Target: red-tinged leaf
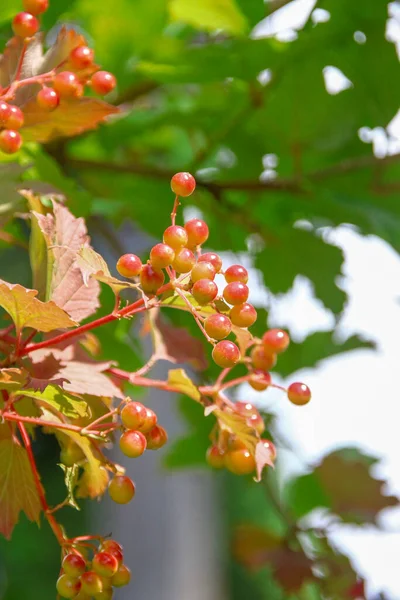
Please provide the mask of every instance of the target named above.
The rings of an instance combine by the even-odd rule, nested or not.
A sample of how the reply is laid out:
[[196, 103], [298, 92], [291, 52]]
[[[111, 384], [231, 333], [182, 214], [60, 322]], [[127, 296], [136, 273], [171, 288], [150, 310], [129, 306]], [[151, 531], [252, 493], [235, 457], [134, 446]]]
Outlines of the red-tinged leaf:
[[52, 274], [47, 284], [47, 297], [65, 310], [71, 317], [79, 321], [92, 315], [99, 306], [99, 285], [94, 279], [85, 286], [80, 268], [76, 264], [77, 254], [81, 247], [90, 243], [84, 219], [74, 217], [64, 205], [53, 202], [54, 215], [50, 214], [45, 215], [34, 213], [47, 245], [47, 257], [48, 265], [47, 272]]
[[27, 453], [25, 449], [17, 444], [11, 439], [4, 439], [0, 441], [0, 531], [6, 538], [10, 538], [14, 527], [17, 523], [19, 518], [20, 512], [23, 511], [30, 520], [39, 522], [41, 508], [39, 496], [32, 473]]
[[168, 374], [168, 384], [172, 387], [177, 391], [189, 397], [198, 402], [202, 401], [201, 400], [201, 395], [198, 389], [183, 369], [177, 369], [173, 370], [170, 370]]
[[[319, 537], [314, 541], [315, 549], [315, 555], [314, 560], [320, 574], [319, 582], [321, 590], [329, 599], [336, 600], [341, 600], [353, 598], [364, 597], [365, 593], [363, 583], [358, 580], [358, 576], [349, 558], [336, 550], [328, 539], [324, 537]], [[359, 595], [353, 596], [350, 594], [361, 591]]]
[[237, 527], [234, 539], [233, 550], [236, 560], [253, 570], [266, 566], [270, 568], [274, 577], [287, 593], [297, 592], [306, 581], [315, 579], [311, 570], [312, 562], [302, 551], [295, 551], [290, 548], [286, 539], [252, 525]]
[[60, 413], [71, 419], [75, 419], [79, 417], [85, 417], [88, 413], [88, 408], [86, 402], [81, 398], [79, 398], [67, 392], [56, 385], [50, 383], [44, 391], [37, 391], [25, 389], [15, 393], [15, 397], [20, 396], [31, 398], [39, 409], [44, 407], [51, 412], [53, 408], [57, 413]]
[[64, 329], [76, 326], [76, 322], [70, 318], [66, 312], [53, 301], [46, 302], [42, 302], [36, 298], [38, 291], [28, 289], [18, 284], [11, 284], [0, 280], [0, 306], [11, 316], [18, 334], [25, 327], [30, 327], [39, 331], [48, 332], [59, 329]]
[[177, 363], [189, 363], [195, 370], [202, 371], [206, 369], [208, 365], [203, 345], [201, 341], [192, 336], [184, 327], [176, 327], [169, 323], [158, 315], [156, 322], [156, 326], [161, 337], [168, 360]]
[[85, 37], [72, 29], [67, 29], [64, 25], [58, 33], [55, 43], [50, 47], [40, 65], [40, 73], [44, 73], [56, 68], [61, 65], [61, 69], [65, 69], [65, 61], [67, 61], [72, 50], [78, 46], [82, 46], [87, 44]]
[[236, 337], [236, 341], [239, 348], [242, 356], [245, 356], [246, 352], [251, 345], [253, 339], [253, 335], [246, 329], [241, 328], [234, 325], [232, 327], [232, 331]]
[[[8, 87], [14, 80], [19, 67], [20, 69], [19, 79], [25, 79], [37, 75], [42, 64], [43, 58], [43, 49], [42, 42], [43, 34], [39, 33], [27, 41], [19, 37], [14, 37], [9, 40], [2, 55], [0, 55], [0, 86], [4, 88]], [[18, 105], [22, 104], [18, 101]]]
[[14, 391], [19, 389], [23, 387], [26, 382], [28, 375], [27, 371], [17, 368], [4, 368], [0, 370], [0, 388], [9, 391]]
[[115, 294], [118, 295], [121, 290], [129, 288], [137, 289], [138, 285], [128, 281], [122, 281], [112, 276], [110, 272], [107, 264], [101, 255], [96, 252], [90, 247], [87, 246], [80, 249], [77, 258], [77, 264], [81, 271], [83, 279], [86, 285], [89, 285], [91, 278], [93, 278], [110, 286]]

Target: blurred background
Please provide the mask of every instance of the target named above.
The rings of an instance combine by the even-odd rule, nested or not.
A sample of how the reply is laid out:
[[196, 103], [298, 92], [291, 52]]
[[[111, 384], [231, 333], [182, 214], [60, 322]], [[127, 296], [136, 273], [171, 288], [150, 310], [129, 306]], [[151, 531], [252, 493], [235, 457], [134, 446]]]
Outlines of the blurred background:
[[[123, 107], [122, 115], [94, 132], [43, 147], [30, 144], [19, 154], [24, 178], [44, 181], [66, 196], [71, 211], [86, 218], [94, 246], [113, 266], [120, 253], [134, 252], [144, 256], [155, 240], [160, 241], [171, 209], [170, 176], [177, 171], [192, 171], [198, 182], [197, 191], [184, 206], [185, 217], [202, 215], [211, 228], [208, 249], [220, 252], [226, 262], [242, 262], [251, 271], [251, 299], [260, 311], [255, 333], [273, 325], [288, 328], [294, 342], [276, 368], [277, 382], [304, 381], [312, 388], [313, 400], [305, 407], [292, 406], [277, 391], [256, 392], [245, 385], [236, 398], [253, 402], [264, 411], [268, 428], [278, 448], [277, 468], [265, 484], [209, 471], [204, 463], [210, 425], [187, 400], [155, 393], [146, 398], [168, 430], [171, 439], [164, 451], [126, 465], [139, 491], [129, 507], [117, 507], [107, 500], [82, 504], [80, 513], [66, 508], [62, 519], [70, 532], [110, 533], [123, 543], [133, 575], [131, 587], [117, 592], [116, 599], [205, 600], [304, 600], [360, 598], [400, 599], [400, 583], [396, 569], [400, 548], [400, 461], [398, 449], [398, 337], [400, 329], [400, 169], [399, 70], [400, 3], [381, 0], [269, 0], [54, 0], [43, 19], [49, 44], [63, 25], [80, 30], [94, 47], [99, 63], [118, 77], [118, 89], [108, 100]], [[54, 583], [59, 567], [59, 549], [45, 523], [40, 530], [22, 518], [10, 542], [0, 539], [0, 598], [4, 600], [55, 599]], [[98, 331], [104, 356], [133, 371], [150, 351], [139, 334], [140, 323], [122, 323]], [[48, 436], [39, 436], [35, 442], [41, 473], [55, 503], [63, 494], [62, 471], [56, 466], [57, 444]], [[23, 249], [8, 246], [1, 238], [1, 277], [30, 286], [29, 269]], [[10, 18], [20, 9], [18, 0], [6, 0], [0, 7], [0, 41], [10, 38]], [[102, 311], [109, 312], [114, 298], [104, 289]], [[175, 325], [192, 326], [178, 315], [168, 315]], [[21, 236], [22, 223], [12, 223], [9, 233]], [[211, 369], [192, 375], [200, 380], [216, 373]], [[165, 376], [167, 367], [162, 364], [153, 376]]]

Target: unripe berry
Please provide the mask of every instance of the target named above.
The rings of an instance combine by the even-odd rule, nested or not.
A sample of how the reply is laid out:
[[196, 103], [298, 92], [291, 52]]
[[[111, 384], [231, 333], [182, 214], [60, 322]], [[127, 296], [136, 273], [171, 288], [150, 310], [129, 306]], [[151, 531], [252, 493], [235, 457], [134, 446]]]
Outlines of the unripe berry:
[[74, 596], [74, 600], [92, 600], [92, 598], [91, 596], [87, 594], [81, 589], [78, 595]]
[[222, 368], [230, 368], [234, 366], [240, 359], [240, 351], [237, 345], [230, 341], [224, 340], [217, 343], [214, 348], [212, 352], [212, 357], [215, 363]]
[[263, 391], [268, 388], [271, 382], [271, 376], [268, 372], [260, 370], [255, 370], [252, 374], [249, 383], [252, 388], [257, 391]]
[[113, 91], [116, 86], [116, 78], [111, 73], [104, 71], [97, 71], [91, 78], [91, 82], [92, 88], [94, 92], [100, 95], [105, 95]]
[[133, 498], [135, 494], [135, 486], [133, 482], [129, 477], [121, 475], [116, 475], [110, 482], [108, 487], [108, 491], [110, 496], [113, 501], [119, 504], [126, 504], [130, 502]]
[[10, 130], [4, 129], [6, 130], [1, 131], [0, 136], [0, 150], [7, 154], [13, 154], [17, 152], [21, 148], [22, 144], [22, 138], [18, 131]]
[[218, 254], [212, 252], [208, 252], [203, 254], [198, 258], [198, 262], [208, 262], [212, 264], [214, 268], [216, 273], [217, 273], [221, 270], [222, 266], [222, 260]]
[[216, 297], [218, 293], [218, 288], [214, 281], [207, 279], [201, 279], [195, 282], [192, 288], [191, 292], [196, 301], [201, 305], [205, 305], [213, 301]]
[[255, 414], [258, 414], [258, 410], [256, 408], [252, 403], [248, 402], [236, 401], [235, 404], [235, 408], [238, 413], [246, 417], [249, 417]]
[[237, 475], [245, 475], [253, 473], [256, 467], [255, 460], [251, 453], [246, 449], [239, 449], [227, 452], [225, 456], [225, 465], [228, 470]]
[[70, 63], [75, 69], [79, 70], [84, 69], [92, 65], [94, 58], [94, 52], [91, 48], [82, 45], [75, 48], [71, 51], [69, 58]]
[[309, 388], [306, 384], [299, 382], [294, 382], [288, 387], [287, 394], [289, 399], [293, 404], [298, 405], [305, 405], [310, 401], [311, 397], [311, 392]]
[[35, 16], [28, 12], [19, 12], [14, 18], [12, 22], [12, 28], [15, 35], [22, 38], [26, 38], [35, 35], [39, 28], [39, 21]]
[[113, 596], [113, 591], [112, 587], [104, 589], [103, 590], [103, 591], [95, 595], [95, 600], [112, 600]]
[[214, 280], [216, 272], [212, 264], [207, 262], [201, 262], [194, 265], [191, 274], [191, 279], [194, 283], [199, 280], [204, 279]]
[[99, 575], [108, 578], [112, 577], [118, 570], [118, 560], [111, 554], [107, 552], [99, 552], [94, 555], [92, 563], [92, 567], [95, 572]]
[[62, 567], [66, 575], [73, 578], [77, 578], [85, 572], [86, 566], [86, 562], [83, 557], [77, 554], [68, 554], [64, 559], [62, 563]]
[[152, 248], [150, 252], [150, 261], [153, 268], [157, 270], [170, 266], [174, 259], [175, 255], [174, 250], [169, 246], [163, 243], [159, 243]]
[[187, 248], [183, 248], [176, 251], [174, 260], [172, 263], [172, 268], [179, 273], [188, 273], [192, 268], [196, 261], [195, 257], [192, 251]]
[[54, 90], [59, 94], [61, 98], [68, 98], [79, 97], [83, 94], [83, 89], [75, 73], [68, 71], [64, 71], [55, 75], [53, 82]]
[[253, 325], [257, 319], [257, 313], [255, 309], [251, 304], [247, 303], [243, 303], [235, 306], [234, 305], [229, 314], [229, 315], [232, 322], [235, 326], [247, 328]]
[[276, 365], [277, 360], [277, 356], [273, 353], [267, 352], [263, 346], [256, 346], [251, 352], [251, 358], [253, 367], [257, 370], [268, 371]]
[[194, 191], [196, 186], [196, 182], [194, 178], [190, 173], [184, 172], [179, 172], [174, 175], [171, 180], [171, 189], [177, 196], [186, 197], [190, 196]]
[[70, 599], [75, 597], [79, 592], [81, 588], [81, 584], [80, 579], [72, 578], [65, 574], [62, 574], [58, 579], [56, 584], [56, 588], [59, 595], [63, 598]]
[[99, 576], [96, 572], [92, 571], [87, 571], [81, 576], [82, 590], [91, 596], [94, 596], [102, 592], [103, 588], [102, 582]]
[[265, 424], [263, 418], [259, 413], [257, 410], [257, 412], [253, 414], [247, 419], [249, 423], [257, 432], [257, 433], [261, 435], [265, 430]]
[[225, 272], [224, 276], [227, 283], [231, 283], [237, 281], [246, 284], [248, 280], [248, 272], [243, 266], [239, 265], [231, 265]]
[[147, 294], [155, 294], [159, 288], [163, 285], [165, 278], [164, 274], [162, 271], [154, 269], [153, 265], [145, 264], [142, 269], [140, 275], [140, 281], [143, 292]]
[[122, 435], [119, 441], [119, 445], [121, 450], [127, 457], [132, 458], [136, 458], [140, 456], [145, 452], [147, 444], [146, 438], [141, 432], [133, 430], [126, 430]]
[[53, 89], [49, 87], [45, 86], [37, 93], [36, 100], [39, 106], [44, 110], [50, 112], [56, 109], [60, 102], [60, 98], [58, 93]]
[[231, 331], [232, 326], [230, 320], [227, 316], [220, 314], [212, 314], [206, 318], [204, 323], [204, 327], [207, 333], [211, 338], [215, 339], [220, 340], [228, 336]]
[[142, 263], [140, 259], [137, 255], [133, 254], [123, 254], [118, 260], [116, 267], [117, 270], [120, 275], [128, 278], [138, 276], [142, 269]]
[[185, 229], [187, 233], [188, 237], [188, 247], [193, 248], [204, 243], [208, 238], [209, 234], [209, 230], [207, 224], [203, 220], [195, 218], [189, 221], [185, 225]]
[[11, 105], [5, 102], [1, 101], [0, 102], [0, 127], [5, 127], [11, 115]]
[[22, 111], [19, 107], [10, 104], [10, 114], [4, 126], [8, 129], [16, 130], [21, 128], [24, 123], [24, 115]]
[[243, 441], [238, 437], [234, 435], [232, 435], [228, 438], [227, 447], [227, 452], [233, 451], [235, 450], [244, 449], [246, 450], [247, 448]]
[[224, 461], [224, 457], [225, 453], [217, 446], [210, 446], [207, 450], [206, 455], [206, 459], [208, 464], [212, 467], [216, 469], [221, 469], [225, 466]]
[[102, 542], [101, 547], [102, 551], [119, 550], [122, 554], [123, 550], [123, 549], [122, 545], [117, 542], [116, 541], [111, 539], [107, 539]]
[[23, 0], [23, 7], [25, 11], [32, 14], [33, 15], [38, 15], [44, 12], [48, 9], [49, 4], [49, 0]]
[[227, 302], [232, 305], [239, 305], [244, 303], [247, 301], [249, 294], [249, 288], [244, 284], [240, 282], [235, 281], [235, 282], [230, 283], [224, 288], [223, 292], [223, 296], [226, 301]]
[[166, 430], [162, 427], [156, 424], [146, 435], [147, 441], [147, 445], [148, 449], [153, 450], [157, 450], [161, 448], [166, 444], [168, 440], [168, 436]]
[[277, 353], [281, 353], [285, 351], [289, 345], [290, 341], [289, 335], [284, 331], [280, 329], [270, 329], [263, 335], [262, 340], [263, 344], [265, 348], [268, 352]]
[[115, 547], [113, 548], [109, 548], [107, 549], [107, 553], [108, 553], [115, 557], [118, 562], [119, 567], [122, 564], [123, 560], [123, 554], [122, 550]]
[[164, 231], [163, 238], [163, 242], [175, 250], [183, 248], [188, 242], [188, 237], [186, 231], [183, 227], [175, 225], [171, 225]]
[[147, 413], [146, 408], [142, 403], [136, 402], [131, 401], [124, 406], [121, 412], [121, 419], [123, 426], [129, 429], [137, 429], [141, 427], [145, 422], [147, 417]]
[[145, 408], [146, 412], [146, 416], [145, 420], [141, 426], [139, 428], [141, 432], [147, 434], [157, 423], [157, 416], [153, 410], [149, 408]]
[[126, 565], [122, 564], [119, 568], [117, 572], [112, 578], [112, 585], [115, 587], [121, 587], [129, 584], [131, 577], [131, 573], [129, 569]]
[[62, 449], [60, 453], [60, 462], [64, 464], [65, 466], [70, 467], [79, 462], [85, 459], [85, 455], [82, 449], [76, 443], [72, 443]]

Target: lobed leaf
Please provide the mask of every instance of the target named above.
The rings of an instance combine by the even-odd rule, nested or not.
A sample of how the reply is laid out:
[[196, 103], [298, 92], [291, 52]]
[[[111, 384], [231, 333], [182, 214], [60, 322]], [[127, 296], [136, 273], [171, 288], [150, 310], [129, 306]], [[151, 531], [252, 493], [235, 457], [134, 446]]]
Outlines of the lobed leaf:
[[39, 408], [43, 406], [49, 410], [56, 409], [57, 412], [62, 414], [69, 418], [74, 419], [81, 417], [87, 416], [88, 412], [88, 408], [86, 403], [84, 400], [66, 392], [56, 385], [49, 384], [44, 391], [38, 390], [38, 391], [26, 389], [15, 392], [14, 396], [23, 396], [33, 399], [35, 403]]
[[198, 389], [183, 369], [177, 369], [173, 370], [170, 370], [168, 374], [168, 384], [176, 389], [176, 390], [198, 402], [202, 401], [201, 400], [201, 395]]
[[115, 294], [117, 295], [124, 289], [130, 288], [137, 289], [138, 285], [128, 281], [120, 280], [112, 276], [106, 262], [101, 255], [96, 252], [89, 246], [85, 246], [78, 251], [77, 258], [77, 264], [80, 268], [85, 285], [89, 285], [91, 278], [93, 278], [109, 285]]
[[28, 374], [24, 369], [16, 368], [4, 368], [0, 370], [0, 389], [6, 390], [12, 392], [19, 389], [24, 386], [26, 382]]

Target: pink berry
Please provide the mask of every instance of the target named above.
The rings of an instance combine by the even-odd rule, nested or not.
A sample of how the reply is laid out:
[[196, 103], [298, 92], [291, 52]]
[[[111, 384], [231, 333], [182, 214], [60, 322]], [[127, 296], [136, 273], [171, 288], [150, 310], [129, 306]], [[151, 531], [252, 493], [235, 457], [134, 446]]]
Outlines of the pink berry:
[[221, 270], [222, 266], [222, 260], [218, 254], [212, 252], [208, 252], [203, 254], [198, 258], [198, 262], [208, 262], [212, 264], [214, 268], [216, 273], [217, 273]]
[[230, 341], [224, 340], [217, 343], [214, 348], [212, 352], [212, 357], [215, 363], [222, 368], [230, 368], [234, 366], [240, 359], [240, 351], [237, 345]]
[[92, 65], [94, 58], [94, 51], [90, 48], [86, 46], [82, 45], [75, 48], [71, 51], [69, 58], [71, 64], [75, 69], [79, 70], [87, 68]]
[[272, 353], [266, 351], [264, 347], [260, 345], [253, 348], [251, 352], [251, 358], [254, 369], [259, 370], [268, 371], [276, 365], [277, 359], [276, 354]]
[[137, 255], [133, 254], [125, 254], [120, 257], [118, 261], [116, 266], [118, 273], [124, 277], [134, 277], [139, 275], [142, 269], [142, 263], [140, 259]]
[[45, 86], [37, 93], [36, 100], [39, 106], [43, 109], [50, 112], [57, 108], [60, 102], [60, 98], [58, 93], [54, 89]]
[[211, 338], [215, 339], [220, 340], [228, 336], [231, 331], [232, 325], [230, 320], [226, 315], [218, 314], [213, 314], [207, 317], [204, 323], [204, 327], [207, 333]]
[[147, 440], [147, 445], [148, 449], [153, 450], [158, 450], [166, 444], [168, 440], [168, 436], [166, 431], [162, 426], [156, 425], [148, 432], [146, 436]]
[[201, 279], [207, 279], [214, 280], [216, 273], [215, 269], [211, 263], [205, 262], [201, 262], [194, 265], [191, 272], [191, 278], [193, 282], [199, 281]]
[[225, 272], [225, 278], [228, 284], [237, 281], [246, 284], [248, 280], [248, 272], [243, 266], [239, 265], [231, 265]]
[[0, 127], [5, 127], [11, 115], [11, 107], [8, 103], [1, 101], [0, 104]]
[[207, 279], [201, 279], [195, 282], [192, 288], [192, 294], [196, 301], [201, 305], [205, 305], [213, 301], [216, 297], [218, 293], [218, 288], [214, 281]]
[[223, 291], [223, 296], [226, 301], [227, 302], [232, 305], [239, 305], [244, 303], [247, 301], [249, 294], [249, 288], [244, 284], [238, 281], [234, 281], [226, 286]]
[[284, 331], [280, 329], [270, 329], [263, 335], [262, 340], [264, 346], [268, 351], [278, 353], [284, 352], [288, 347], [290, 342], [290, 338], [288, 334]]
[[190, 173], [185, 172], [181, 172], [174, 175], [171, 180], [171, 189], [177, 196], [186, 197], [190, 196], [194, 191], [196, 186], [196, 182], [194, 178]]
[[121, 450], [126, 457], [132, 458], [136, 458], [142, 455], [145, 451], [147, 446], [147, 442], [145, 436], [140, 431], [130, 430], [129, 429], [123, 433], [119, 441], [119, 445]]
[[32, 14], [33, 15], [38, 15], [44, 12], [48, 9], [49, 4], [49, 0], [23, 0], [23, 7], [25, 11]]
[[99, 71], [93, 75], [91, 79], [92, 89], [93, 87], [94, 92], [100, 95], [105, 95], [113, 91], [116, 86], [116, 78], [111, 73], [104, 71]]
[[83, 88], [79, 81], [77, 76], [72, 72], [68, 71], [64, 71], [55, 75], [53, 83], [54, 88], [57, 93], [63, 98], [67, 98], [80, 97], [83, 92]]
[[190, 272], [192, 268], [195, 263], [195, 257], [192, 251], [187, 248], [182, 248], [176, 251], [174, 260], [172, 264], [173, 269], [179, 273], [186, 273]]
[[187, 233], [188, 237], [188, 245], [190, 248], [194, 248], [204, 243], [208, 238], [209, 234], [209, 230], [207, 224], [203, 220], [199, 219], [192, 219], [185, 224], [185, 229]]
[[271, 383], [271, 377], [270, 373], [265, 371], [259, 370], [255, 370], [252, 374], [249, 383], [252, 388], [257, 391], [263, 391], [268, 388]]
[[24, 123], [24, 115], [22, 111], [19, 107], [10, 104], [10, 114], [4, 126], [8, 129], [16, 130], [21, 128]]
[[304, 405], [308, 403], [311, 398], [311, 392], [309, 388], [306, 384], [299, 382], [295, 382], [289, 385], [287, 392], [288, 398], [293, 404], [298, 405]]
[[35, 16], [28, 12], [19, 12], [14, 18], [12, 23], [12, 27], [15, 35], [22, 38], [32, 37], [38, 31], [39, 27], [39, 21]]
[[163, 239], [164, 243], [168, 245], [175, 250], [183, 248], [188, 242], [188, 237], [186, 231], [182, 226], [172, 225], [167, 228], [164, 232]]
[[169, 246], [163, 243], [159, 243], [154, 246], [151, 250], [150, 255], [150, 262], [154, 269], [160, 270], [165, 267], [170, 266], [174, 259], [175, 253], [173, 249]]
[[162, 271], [154, 269], [152, 265], [147, 264], [143, 266], [140, 275], [140, 281], [143, 292], [147, 294], [155, 294], [159, 288], [163, 285], [165, 278], [164, 274]]
[[244, 303], [234, 306], [231, 310], [229, 315], [232, 322], [235, 326], [247, 328], [253, 325], [257, 319], [257, 313], [255, 309], [250, 303]]
[[21, 148], [22, 144], [22, 138], [18, 131], [10, 130], [4, 129], [6, 130], [1, 131], [0, 136], [0, 150], [7, 154], [13, 154], [17, 152]]

